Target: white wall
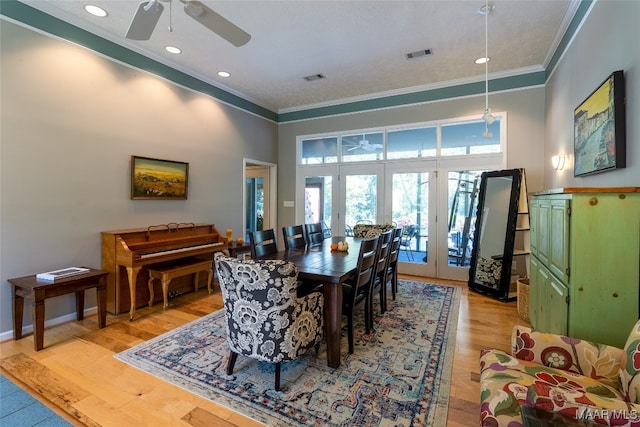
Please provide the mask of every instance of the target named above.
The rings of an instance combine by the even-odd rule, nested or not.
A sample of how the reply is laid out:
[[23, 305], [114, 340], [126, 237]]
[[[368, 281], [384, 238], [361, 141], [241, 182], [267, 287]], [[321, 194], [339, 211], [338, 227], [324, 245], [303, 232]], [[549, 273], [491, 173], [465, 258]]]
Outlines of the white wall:
[[[212, 222], [223, 234], [228, 227], [239, 231], [242, 225], [243, 157], [273, 163], [277, 160], [276, 124], [226, 105], [210, 97], [184, 89], [150, 74], [121, 65], [76, 45], [48, 37], [4, 20], [0, 26], [1, 51], [0, 170], [0, 333], [12, 330], [10, 288], [7, 279], [68, 266], [101, 267], [101, 231], [175, 222]], [[130, 200], [130, 155], [135, 155], [188, 162], [190, 170], [188, 201], [162, 201]], [[50, 319], [75, 312], [73, 296], [62, 296], [46, 302], [46, 318]], [[88, 291], [86, 306], [95, 306], [95, 291]], [[28, 304], [25, 308], [25, 325], [31, 324], [31, 312]]]
[[[640, 186], [640, 46], [640, 1], [596, 1], [585, 21], [548, 80], [546, 87], [545, 167], [544, 186], [548, 188], [569, 187], [632, 186]], [[626, 122], [627, 168], [583, 177], [574, 177], [573, 143], [574, 139], [573, 110], [615, 70], [625, 70], [626, 100]], [[562, 171], [555, 171], [551, 166], [551, 157], [557, 154], [569, 154], [565, 167]]]

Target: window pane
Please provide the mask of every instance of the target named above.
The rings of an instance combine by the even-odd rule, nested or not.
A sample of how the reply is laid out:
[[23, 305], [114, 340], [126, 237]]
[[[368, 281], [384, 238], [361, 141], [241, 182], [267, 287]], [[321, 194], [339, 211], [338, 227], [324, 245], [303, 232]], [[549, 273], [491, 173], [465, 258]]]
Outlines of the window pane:
[[454, 171], [448, 173], [448, 264], [452, 265], [469, 267], [470, 262], [471, 252], [473, 245], [473, 239], [475, 228], [477, 203], [480, 183], [480, 177], [483, 171]]
[[427, 157], [436, 156], [437, 140], [437, 135], [436, 126], [390, 131], [387, 134], [387, 159], [393, 159]]
[[496, 153], [500, 152], [500, 118], [497, 118], [494, 123], [488, 126], [489, 137], [484, 136], [486, 128], [483, 120], [468, 122], [442, 125], [441, 130], [442, 140], [441, 155], [446, 156], [475, 154]]
[[323, 138], [303, 140], [301, 145], [302, 151], [301, 160], [301, 164], [312, 164], [335, 163], [337, 162], [337, 155], [338, 151], [337, 144], [337, 137], [326, 137]]
[[428, 254], [428, 233], [429, 205], [429, 172], [420, 172], [418, 173], [394, 173], [392, 179], [392, 218], [396, 226], [403, 229], [403, 234], [401, 240], [401, 246], [399, 254], [399, 260], [405, 262], [413, 262], [420, 263], [427, 262]]
[[376, 132], [374, 133], [359, 134], [342, 136], [341, 141], [341, 153], [343, 162], [382, 160], [383, 158], [383, 132]]
[[332, 209], [332, 176], [305, 177], [305, 218], [304, 223], [316, 223], [321, 222], [329, 227], [331, 223]]
[[360, 221], [369, 221], [376, 224], [377, 198], [377, 175], [346, 175], [345, 214], [345, 224], [352, 227]]

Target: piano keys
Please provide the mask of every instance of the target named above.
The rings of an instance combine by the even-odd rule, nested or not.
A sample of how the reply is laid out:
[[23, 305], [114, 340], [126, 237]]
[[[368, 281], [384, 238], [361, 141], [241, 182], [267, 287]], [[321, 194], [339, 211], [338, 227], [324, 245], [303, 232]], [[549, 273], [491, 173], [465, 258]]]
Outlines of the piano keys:
[[[226, 239], [217, 230], [213, 224], [172, 223], [142, 228], [124, 230], [102, 231], [102, 269], [111, 272], [107, 278], [107, 311], [114, 314], [125, 313], [128, 309], [131, 320], [137, 306], [146, 304], [150, 298], [147, 285], [148, 277], [145, 267], [190, 258], [212, 259], [214, 252], [227, 250]], [[184, 280], [184, 291], [189, 290], [193, 288]]]

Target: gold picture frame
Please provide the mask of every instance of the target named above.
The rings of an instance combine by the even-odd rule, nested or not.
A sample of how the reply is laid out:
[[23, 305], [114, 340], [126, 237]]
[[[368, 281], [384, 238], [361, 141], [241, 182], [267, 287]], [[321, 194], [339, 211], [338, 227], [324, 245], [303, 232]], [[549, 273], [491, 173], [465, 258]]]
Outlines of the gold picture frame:
[[185, 162], [166, 160], [137, 156], [131, 156], [131, 200], [186, 200], [188, 193], [188, 180], [189, 164]]

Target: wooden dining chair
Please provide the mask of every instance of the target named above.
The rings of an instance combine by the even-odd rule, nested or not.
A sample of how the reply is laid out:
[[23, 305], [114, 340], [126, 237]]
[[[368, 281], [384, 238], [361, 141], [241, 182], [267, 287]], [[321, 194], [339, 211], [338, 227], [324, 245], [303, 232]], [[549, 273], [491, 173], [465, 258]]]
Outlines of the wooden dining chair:
[[297, 225], [295, 226], [287, 226], [282, 228], [283, 235], [285, 247], [286, 250], [295, 249], [300, 250], [304, 250], [306, 247], [306, 242], [304, 234], [304, 225]]
[[395, 300], [397, 291], [398, 279], [398, 274], [397, 270], [400, 247], [401, 236], [402, 232], [402, 228], [395, 228], [393, 231], [393, 235], [391, 243], [391, 247], [389, 257], [389, 262], [387, 268], [386, 274], [387, 276], [386, 281], [391, 283], [392, 299]]
[[387, 310], [386, 301], [386, 292], [387, 270], [393, 235], [394, 230], [389, 230], [380, 234], [378, 244], [376, 262], [376, 268], [374, 277], [370, 291], [370, 317], [371, 315], [370, 322], [372, 326], [374, 321], [373, 304], [374, 296], [379, 292], [380, 298], [380, 310], [382, 315]]
[[379, 236], [373, 238], [364, 240], [361, 242], [355, 276], [342, 284], [343, 296], [342, 314], [347, 316], [349, 354], [354, 353], [354, 311], [356, 307], [363, 303], [365, 304], [364, 316], [365, 324], [365, 333], [370, 333], [372, 325], [371, 324], [370, 290], [376, 269], [376, 262]]
[[249, 236], [251, 251], [251, 257], [254, 259], [259, 259], [266, 255], [278, 253], [276, 232], [273, 228], [261, 231], [249, 232]]
[[315, 223], [311, 224], [305, 224], [305, 236], [307, 244], [309, 248], [320, 246], [324, 240], [324, 233], [323, 228], [321, 223]]
[[[282, 228], [284, 241], [286, 250], [305, 250], [307, 246], [304, 234], [304, 225], [297, 225], [295, 226], [287, 226]], [[323, 285], [321, 282], [309, 280], [298, 280], [298, 288], [297, 286], [298, 297], [302, 297], [314, 292], [323, 292]]]

